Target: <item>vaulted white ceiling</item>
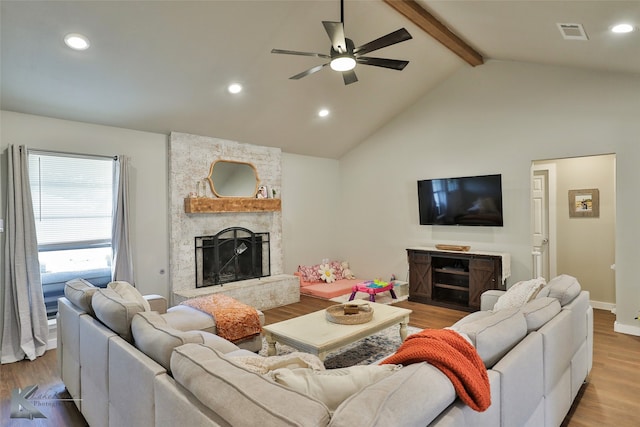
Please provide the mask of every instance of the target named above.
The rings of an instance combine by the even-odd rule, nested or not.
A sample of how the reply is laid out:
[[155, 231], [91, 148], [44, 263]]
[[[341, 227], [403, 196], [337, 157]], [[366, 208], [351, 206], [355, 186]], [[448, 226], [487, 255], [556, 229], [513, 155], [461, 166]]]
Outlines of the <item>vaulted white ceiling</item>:
[[[328, 53], [330, 45], [321, 20], [340, 21], [339, 0], [171, 1], [1, 1], [1, 109], [6, 110], [160, 133], [179, 131], [283, 148], [287, 152], [338, 159], [457, 70], [471, 66], [381, 0], [345, 0], [345, 33], [357, 46], [405, 26], [414, 39], [377, 51], [369, 56], [410, 60], [404, 72], [360, 65], [355, 68], [360, 81], [345, 87], [341, 75], [328, 68], [297, 81], [287, 78], [323, 62], [320, 58], [270, 54], [271, 48]], [[612, 35], [607, 28], [622, 20], [640, 27], [640, 1], [416, 1], [488, 60], [513, 60], [626, 73], [640, 73], [640, 31], [625, 35]], [[555, 23], [581, 23], [590, 40], [586, 41], [564, 41]], [[65, 33], [80, 32], [89, 38], [92, 46], [85, 52], [72, 51], [62, 44]], [[225, 88], [232, 82], [240, 82], [245, 88], [239, 95], [230, 95]], [[330, 116], [321, 119], [316, 114], [321, 107], [330, 109]]]

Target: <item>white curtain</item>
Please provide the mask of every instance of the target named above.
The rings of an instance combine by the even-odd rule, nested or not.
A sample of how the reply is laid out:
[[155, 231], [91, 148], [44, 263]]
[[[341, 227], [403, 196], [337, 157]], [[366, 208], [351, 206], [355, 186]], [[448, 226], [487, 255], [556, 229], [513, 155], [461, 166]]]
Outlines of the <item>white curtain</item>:
[[5, 230], [4, 296], [1, 363], [10, 363], [25, 359], [33, 360], [45, 353], [48, 339], [48, 323], [42, 288], [35, 223], [28, 173], [28, 155], [26, 147], [9, 145], [7, 152], [8, 161], [7, 174], [7, 206]]
[[129, 186], [128, 159], [124, 156], [120, 155], [115, 162], [114, 185], [115, 185], [114, 194], [112, 236], [112, 251], [113, 255], [112, 264], [112, 280], [126, 281], [135, 286], [130, 242], [129, 237], [129, 197], [128, 184]]

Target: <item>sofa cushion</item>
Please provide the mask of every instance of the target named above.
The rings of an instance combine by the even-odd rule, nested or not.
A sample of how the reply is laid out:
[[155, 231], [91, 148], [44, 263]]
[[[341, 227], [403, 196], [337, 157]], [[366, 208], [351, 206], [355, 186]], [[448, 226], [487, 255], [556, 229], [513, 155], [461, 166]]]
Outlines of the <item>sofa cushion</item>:
[[125, 281], [112, 281], [106, 287], [114, 290], [123, 298], [130, 301], [134, 301], [140, 304], [144, 307], [144, 311], [151, 311], [149, 303], [136, 288], [129, 283]]
[[471, 340], [486, 367], [490, 368], [496, 363], [527, 334], [527, 325], [523, 314], [517, 309], [504, 309], [496, 312], [490, 316], [481, 318], [473, 322], [463, 324], [459, 327], [454, 329], [466, 334]]
[[190, 307], [183, 305], [177, 305], [168, 309], [167, 312], [162, 315], [169, 325], [174, 328], [185, 331], [192, 330], [199, 330], [209, 332], [214, 334], [217, 332], [215, 320], [211, 315]]
[[75, 305], [94, 317], [94, 311], [91, 304], [92, 297], [98, 288], [84, 279], [80, 278], [76, 278], [65, 283], [64, 292], [65, 297]]
[[550, 280], [547, 286], [549, 289], [549, 296], [558, 299], [561, 306], [564, 306], [572, 301], [581, 292], [581, 286], [575, 277], [564, 274]]
[[470, 323], [489, 316], [493, 315], [493, 312], [488, 310], [478, 310], [480, 311], [473, 312], [467, 315], [453, 324], [450, 328], [459, 332], [459, 327], [465, 324]]
[[[203, 345], [207, 346], [220, 352], [226, 355], [232, 353], [242, 350], [239, 346], [215, 334], [210, 333], [205, 331], [192, 331], [199, 334], [204, 339]], [[253, 351], [247, 351], [251, 354], [255, 354]]]
[[492, 311], [497, 311], [505, 309], [515, 308], [519, 308], [535, 297], [538, 292], [542, 289], [546, 282], [544, 278], [539, 278], [526, 281], [520, 281], [512, 286], [502, 295], [498, 299]]
[[262, 425], [266, 426], [279, 425], [327, 425], [331, 416], [328, 409], [322, 402], [278, 384], [258, 374], [251, 372], [232, 362], [233, 358], [227, 358], [215, 350], [199, 344], [186, 344], [175, 349], [171, 358], [171, 369], [175, 380], [193, 394], [201, 403], [209, 408], [219, 416], [229, 425], [237, 426], [246, 425]]
[[559, 301], [554, 298], [547, 297], [535, 299], [524, 305], [521, 310], [527, 324], [527, 333], [537, 330], [549, 321], [561, 311], [561, 307]]
[[311, 284], [300, 288], [300, 293], [326, 299], [330, 299], [336, 297], [347, 294], [352, 292], [352, 288], [356, 281], [348, 279], [342, 279], [329, 284], [324, 282]]
[[371, 427], [404, 426], [426, 426], [453, 402], [456, 398], [455, 390], [451, 382], [440, 370], [429, 364], [422, 362], [406, 366], [387, 377], [363, 389], [346, 400], [335, 410], [329, 426], [340, 427], [366, 426]]
[[132, 318], [131, 329], [134, 343], [137, 348], [169, 371], [170, 365], [170, 360], [173, 349], [187, 343], [198, 343], [202, 344], [204, 341], [202, 335], [194, 331], [184, 332], [170, 327], [159, 313], [155, 312], [139, 312]]
[[549, 286], [548, 284], [544, 286], [543, 287], [543, 288], [536, 294], [535, 299], [548, 297], [549, 295]]
[[299, 392], [313, 397], [323, 402], [331, 412], [335, 411], [340, 404], [353, 394], [370, 385], [390, 375], [399, 369], [401, 365], [370, 365], [368, 366], [353, 366], [345, 368], [324, 370], [315, 370], [308, 368], [298, 368], [294, 369], [280, 368], [269, 372], [269, 376], [276, 382]]
[[138, 302], [125, 299], [112, 288], [99, 289], [93, 294], [92, 301], [92, 306], [96, 316], [101, 322], [128, 342], [132, 342], [131, 326], [131, 322], [136, 313], [144, 311], [144, 306]]
[[261, 374], [266, 374], [274, 370], [282, 368], [294, 369], [295, 368], [306, 368], [314, 370], [325, 370], [323, 362], [316, 356], [308, 353], [298, 352], [293, 352], [288, 354], [276, 356], [271, 356], [265, 357], [252, 353], [248, 355], [244, 354], [239, 354], [235, 353], [224, 355], [227, 357], [233, 357], [233, 361], [242, 366], [247, 370]]

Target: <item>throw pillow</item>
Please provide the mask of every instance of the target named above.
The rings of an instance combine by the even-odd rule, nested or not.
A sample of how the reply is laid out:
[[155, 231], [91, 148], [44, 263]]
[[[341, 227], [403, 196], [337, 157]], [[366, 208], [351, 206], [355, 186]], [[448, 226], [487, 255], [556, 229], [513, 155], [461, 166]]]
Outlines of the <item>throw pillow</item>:
[[327, 283], [333, 283], [336, 279], [334, 269], [330, 267], [330, 264], [321, 264], [318, 270], [318, 272], [320, 275], [321, 279]]
[[112, 289], [115, 291], [124, 299], [128, 301], [136, 302], [143, 306], [145, 311], [151, 311], [150, 305], [146, 299], [142, 295], [138, 290], [129, 283], [125, 281], [112, 281], [106, 287]]
[[268, 374], [273, 380], [305, 395], [310, 396], [323, 402], [331, 412], [335, 411], [340, 404], [349, 397], [364, 388], [390, 375], [401, 367], [400, 365], [370, 365], [366, 366], [354, 366], [346, 368], [326, 370], [319, 371], [307, 368], [288, 369], [284, 368], [272, 371]]
[[331, 261], [329, 264], [330, 268], [332, 268], [334, 272], [335, 280], [342, 280], [344, 277], [342, 263], [338, 261]]
[[495, 364], [525, 337], [527, 333], [527, 324], [523, 315], [518, 308], [500, 310], [487, 317], [481, 318], [469, 323], [465, 323], [454, 329], [467, 335], [487, 368], [491, 368]]
[[559, 302], [556, 298], [545, 297], [543, 298], [536, 298], [524, 305], [521, 311], [525, 318], [527, 325], [527, 333], [538, 329], [544, 325], [554, 317], [562, 310]]
[[286, 355], [264, 357], [259, 355], [244, 356], [234, 356], [233, 361], [241, 365], [247, 370], [261, 374], [266, 374], [271, 371], [282, 368], [292, 369], [297, 368], [308, 368], [314, 370], [325, 370], [323, 362], [316, 356], [311, 354], [300, 352], [294, 352]]
[[319, 401], [278, 384], [263, 376], [249, 371], [234, 362], [232, 357], [228, 358], [215, 350], [198, 344], [186, 344], [173, 350], [171, 361], [171, 371], [176, 382], [188, 390], [193, 396], [190, 400], [198, 400], [206, 407], [212, 411], [222, 420], [224, 425], [239, 426], [296, 426], [317, 425], [328, 426], [331, 417], [326, 406]]
[[304, 282], [317, 282], [321, 281], [320, 275], [318, 272], [320, 266], [318, 265], [309, 266], [299, 265], [298, 269]]
[[137, 312], [145, 311], [143, 306], [138, 302], [123, 298], [118, 292], [111, 288], [99, 289], [92, 295], [92, 305], [97, 319], [128, 342], [132, 343], [131, 322], [133, 317]]
[[506, 291], [505, 294], [501, 295], [496, 302], [493, 311], [497, 311], [510, 308], [519, 308], [535, 297], [537, 293], [544, 286], [546, 282], [544, 278], [540, 277], [540, 278], [519, 282], [515, 284]]
[[64, 292], [65, 297], [75, 305], [83, 310], [92, 316], [94, 316], [94, 311], [91, 305], [91, 298], [98, 288], [89, 282], [81, 278], [76, 278], [65, 283]]
[[199, 331], [194, 331], [184, 332], [170, 327], [158, 312], [139, 312], [133, 318], [131, 324], [131, 329], [135, 346], [142, 352], [158, 363], [166, 369], [170, 371], [170, 364], [171, 354], [175, 348], [188, 343], [202, 343], [205, 341]]
[[561, 306], [564, 306], [572, 301], [577, 297], [581, 290], [581, 286], [575, 277], [566, 274], [562, 274], [550, 280], [548, 284], [549, 290], [549, 297], [556, 298], [560, 302]]
[[[446, 408], [456, 400], [455, 390], [447, 376], [432, 365], [424, 362], [420, 362], [406, 366], [392, 375], [365, 388], [348, 399], [336, 410], [331, 419], [331, 427], [376, 426], [423, 426], [428, 425]], [[461, 413], [460, 409], [453, 407], [452, 413]], [[461, 421], [457, 424], [465, 424], [462, 416], [456, 419]], [[442, 424], [447, 424], [448, 419], [444, 419]]]

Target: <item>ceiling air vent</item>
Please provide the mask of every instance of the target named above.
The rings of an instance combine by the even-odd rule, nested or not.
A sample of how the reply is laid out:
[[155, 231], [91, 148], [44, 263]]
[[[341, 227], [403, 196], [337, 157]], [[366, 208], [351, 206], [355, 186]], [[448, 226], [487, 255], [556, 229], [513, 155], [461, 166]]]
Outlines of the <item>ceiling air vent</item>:
[[556, 23], [564, 39], [569, 40], [588, 40], [588, 37], [581, 24], [571, 23]]

